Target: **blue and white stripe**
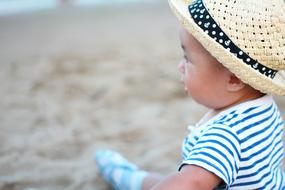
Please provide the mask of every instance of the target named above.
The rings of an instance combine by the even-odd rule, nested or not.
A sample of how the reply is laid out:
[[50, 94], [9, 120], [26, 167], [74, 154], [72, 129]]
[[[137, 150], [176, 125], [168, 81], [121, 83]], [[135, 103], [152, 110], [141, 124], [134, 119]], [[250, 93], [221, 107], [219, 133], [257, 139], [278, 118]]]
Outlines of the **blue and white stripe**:
[[284, 174], [282, 167], [282, 162], [284, 154], [283, 147], [283, 131], [284, 123], [280, 113], [272, 97], [268, 95], [258, 99], [249, 101], [233, 107], [220, 113], [205, 123], [200, 126], [184, 140], [182, 150], [183, 160], [181, 167], [185, 164], [191, 164], [200, 166], [220, 177], [225, 183], [228, 189], [285, 189]]

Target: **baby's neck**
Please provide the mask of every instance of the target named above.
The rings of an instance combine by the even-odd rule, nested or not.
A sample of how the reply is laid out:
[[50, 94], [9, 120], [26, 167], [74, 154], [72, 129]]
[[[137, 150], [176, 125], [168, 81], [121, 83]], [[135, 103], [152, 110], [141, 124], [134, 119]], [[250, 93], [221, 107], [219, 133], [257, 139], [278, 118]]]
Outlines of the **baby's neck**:
[[239, 104], [245, 102], [256, 99], [263, 97], [265, 94], [258, 91], [254, 89], [250, 89], [250, 90], [243, 92], [245, 93], [240, 93], [240, 95], [236, 96], [236, 98], [231, 102], [227, 105], [221, 108], [215, 109], [213, 109], [213, 112], [217, 114], [221, 112], [222, 111]]
[[242, 96], [237, 96], [237, 98], [226, 106], [221, 108], [215, 109], [212, 108], [202, 119], [201, 122], [205, 122], [209, 120], [214, 117], [221, 112], [234, 106], [242, 103], [245, 102], [256, 99], [263, 97], [265, 94], [262, 93], [256, 90], [251, 90], [253, 91], [248, 91], [248, 92], [241, 95]]

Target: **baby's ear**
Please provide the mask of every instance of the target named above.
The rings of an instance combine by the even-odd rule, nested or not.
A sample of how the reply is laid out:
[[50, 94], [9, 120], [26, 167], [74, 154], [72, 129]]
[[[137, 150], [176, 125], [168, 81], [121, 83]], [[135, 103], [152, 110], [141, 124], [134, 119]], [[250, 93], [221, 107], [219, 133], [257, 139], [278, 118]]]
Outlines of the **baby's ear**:
[[236, 92], [243, 89], [246, 86], [245, 83], [244, 83], [237, 77], [232, 73], [231, 72], [229, 76], [228, 80], [229, 78], [227, 85], [227, 90], [230, 92]]

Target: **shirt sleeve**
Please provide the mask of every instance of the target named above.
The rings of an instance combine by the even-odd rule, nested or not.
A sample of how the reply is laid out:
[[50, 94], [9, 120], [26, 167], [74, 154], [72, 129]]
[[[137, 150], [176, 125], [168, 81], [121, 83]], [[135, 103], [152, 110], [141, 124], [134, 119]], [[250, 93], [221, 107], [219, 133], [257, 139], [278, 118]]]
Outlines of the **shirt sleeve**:
[[227, 126], [219, 124], [214, 124], [216, 125], [212, 126], [202, 134], [190, 153], [186, 157], [181, 164], [180, 169], [186, 164], [195, 165], [203, 168], [213, 173], [223, 180], [227, 185], [231, 184], [235, 181], [238, 171], [240, 160], [240, 154], [241, 150], [239, 140], [237, 136], [235, 131], [231, 128]]

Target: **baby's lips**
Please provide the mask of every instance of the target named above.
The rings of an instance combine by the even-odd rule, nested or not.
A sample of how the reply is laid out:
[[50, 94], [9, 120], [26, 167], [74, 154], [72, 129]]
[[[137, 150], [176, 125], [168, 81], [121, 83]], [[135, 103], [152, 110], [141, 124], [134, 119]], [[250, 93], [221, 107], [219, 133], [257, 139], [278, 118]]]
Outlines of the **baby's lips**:
[[181, 74], [180, 81], [184, 86], [184, 90], [187, 91], [188, 89], [186, 85], [184, 80], [184, 76], [182, 75]]
[[180, 78], [180, 82], [184, 83], [184, 77], [181, 73]]

